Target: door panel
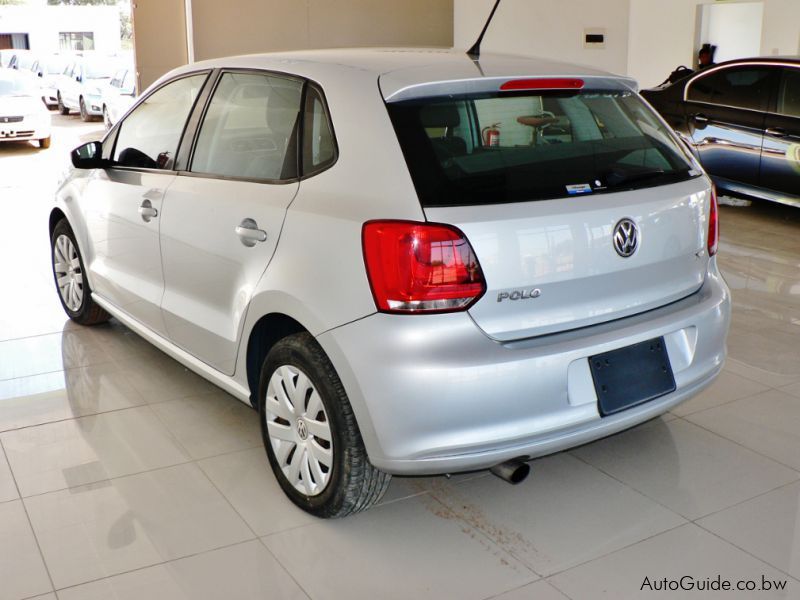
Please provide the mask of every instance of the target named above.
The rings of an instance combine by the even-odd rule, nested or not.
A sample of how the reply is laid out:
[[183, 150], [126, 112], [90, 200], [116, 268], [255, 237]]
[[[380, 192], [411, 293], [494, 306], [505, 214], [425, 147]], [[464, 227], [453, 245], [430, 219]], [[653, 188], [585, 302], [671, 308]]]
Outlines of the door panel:
[[[163, 335], [165, 330], [159, 309], [163, 288], [159, 234], [159, 220], [163, 207], [164, 192], [175, 178], [173, 173], [147, 173], [117, 169], [96, 172], [88, 184], [84, 196], [84, 211], [91, 241], [95, 254], [90, 267], [95, 292], [150, 328]], [[140, 208], [147, 203], [157, 213], [154, 218], [140, 213]]]
[[297, 80], [254, 73], [227, 72], [221, 75], [198, 133], [189, 174], [179, 176], [170, 188], [161, 231], [165, 286], [162, 310], [169, 337], [172, 341], [204, 362], [228, 375], [234, 371], [240, 333], [247, 306], [276, 248], [287, 209], [297, 191], [297, 127], [299, 119], [302, 83]]
[[762, 159], [760, 185], [767, 189], [800, 201], [800, 69], [785, 69], [783, 75], [776, 103], [776, 113], [767, 116]]
[[[170, 340], [206, 363], [227, 374], [233, 373], [241, 327], [249, 301], [276, 248], [287, 207], [295, 196], [299, 184], [277, 185], [182, 176], [170, 187], [167, 206], [162, 219], [161, 239], [166, 287], [162, 303], [163, 314]], [[254, 221], [253, 227], [266, 233], [265, 241], [246, 246], [236, 230], [246, 218]]]
[[730, 68], [715, 69], [706, 74], [691, 81], [687, 87], [687, 101], [686, 110], [689, 132], [703, 165], [711, 176], [749, 185], [758, 185], [765, 115], [770, 99], [777, 81], [778, 68], [766, 66], [735, 66]]

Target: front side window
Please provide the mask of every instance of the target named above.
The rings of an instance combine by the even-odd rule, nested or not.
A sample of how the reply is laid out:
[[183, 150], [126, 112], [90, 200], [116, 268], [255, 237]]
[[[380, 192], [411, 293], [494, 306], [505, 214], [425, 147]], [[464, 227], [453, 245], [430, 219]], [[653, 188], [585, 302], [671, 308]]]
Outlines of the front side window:
[[693, 101], [732, 107], [763, 111], [767, 110], [773, 77], [774, 69], [767, 67], [742, 66], [718, 70], [695, 80], [689, 86], [687, 97], [689, 101]]
[[167, 84], [154, 92], [140, 104], [121, 122], [112, 160], [118, 165], [123, 166], [156, 169], [172, 169], [180, 140], [187, 119], [208, 75], [204, 73], [182, 78]]
[[285, 180], [297, 177], [297, 153], [295, 141], [300, 110], [302, 83], [296, 80], [264, 74], [244, 73], [224, 73], [220, 79], [210, 103], [200, 129], [191, 166], [193, 172], [222, 176], [260, 180]]
[[323, 170], [332, 164], [336, 158], [336, 148], [334, 136], [323, 99], [319, 91], [313, 87], [309, 87], [306, 100], [304, 122], [303, 159], [303, 169], [304, 175], [309, 175]]
[[783, 70], [783, 75], [778, 97], [777, 113], [792, 117], [800, 117], [800, 68], [787, 69]]
[[609, 90], [585, 90], [579, 93], [559, 92], [505, 94], [497, 93], [417, 99], [388, 104], [389, 113], [420, 199], [424, 206], [451, 206], [540, 200], [627, 190], [682, 181], [697, 175], [687, 156], [652, 111], [633, 92]]

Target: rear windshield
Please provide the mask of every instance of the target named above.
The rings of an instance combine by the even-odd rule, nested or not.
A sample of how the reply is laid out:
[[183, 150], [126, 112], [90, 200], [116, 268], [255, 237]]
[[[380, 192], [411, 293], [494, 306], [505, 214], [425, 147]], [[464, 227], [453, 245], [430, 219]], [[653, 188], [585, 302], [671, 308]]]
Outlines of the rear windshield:
[[699, 175], [683, 151], [648, 107], [633, 93], [625, 91], [594, 91], [545, 93], [497, 93], [417, 99], [388, 104], [388, 110], [423, 207], [517, 202], [628, 190], [677, 182]]

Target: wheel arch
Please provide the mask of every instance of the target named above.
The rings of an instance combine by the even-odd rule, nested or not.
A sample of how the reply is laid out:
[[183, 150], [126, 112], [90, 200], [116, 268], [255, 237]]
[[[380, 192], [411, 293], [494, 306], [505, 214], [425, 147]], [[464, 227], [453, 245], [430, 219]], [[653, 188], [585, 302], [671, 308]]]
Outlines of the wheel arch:
[[302, 324], [293, 318], [283, 313], [273, 312], [260, 317], [251, 330], [248, 339], [246, 354], [246, 367], [247, 383], [250, 390], [250, 401], [254, 408], [258, 408], [258, 390], [261, 367], [265, 358], [274, 345], [287, 336], [298, 333], [308, 331]]

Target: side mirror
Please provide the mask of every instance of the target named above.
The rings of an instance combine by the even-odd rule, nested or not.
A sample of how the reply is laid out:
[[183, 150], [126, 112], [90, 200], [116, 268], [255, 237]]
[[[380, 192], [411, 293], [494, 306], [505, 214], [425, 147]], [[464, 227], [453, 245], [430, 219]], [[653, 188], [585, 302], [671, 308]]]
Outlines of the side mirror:
[[75, 81], [79, 83], [83, 82], [82, 81], [82, 76], [78, 75], [76, 76], [75, 77]]
[[71, 153], [71, 160], [74, 167], [78, 169], [100, 169], [110, 167], [111, 161], [102, 158], [102, 146], [101, 142], [95, 141], [87, 143], [76, 148]]

